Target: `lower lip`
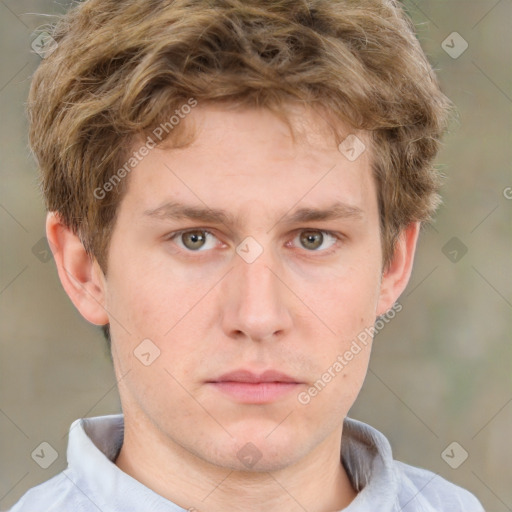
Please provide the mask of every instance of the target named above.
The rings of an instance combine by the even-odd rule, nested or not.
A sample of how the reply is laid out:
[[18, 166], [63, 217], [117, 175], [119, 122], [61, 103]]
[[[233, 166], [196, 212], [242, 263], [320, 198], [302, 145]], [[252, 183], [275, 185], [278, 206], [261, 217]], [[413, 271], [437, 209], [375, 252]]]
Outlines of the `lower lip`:
[[223, 382], [214, 382], [210, 384], [223, 393], [231, 397], [240, 402], [245, 403], [260, 404], [272, 402], [287, 395], [298, 388], [300, 383], [278, 382], [250, 383], [245, 382], [225, 381]]

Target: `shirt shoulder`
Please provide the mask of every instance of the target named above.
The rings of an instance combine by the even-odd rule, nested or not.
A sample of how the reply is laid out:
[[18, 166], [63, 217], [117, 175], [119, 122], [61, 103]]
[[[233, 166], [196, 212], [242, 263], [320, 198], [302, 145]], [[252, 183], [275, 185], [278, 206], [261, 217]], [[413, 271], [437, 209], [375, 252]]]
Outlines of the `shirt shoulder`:
[[97, 507], [81, 493], [67, 475], [65, 470], [48, 480], [28, 490], [12, 508], [6, 512], [61, 512], [65, 510], [72, 510], [75, 512], [97, 512]]
[[437, 474], [427, 470], [409, 465], [399, 461], [394, 461], [395, 467], [400, 484], [399, 494], [400, 508], [403, 512], [429, 511], [442, 512], [485, 512], [484, 508], [476, 497], [470, 491], [450, 482]]

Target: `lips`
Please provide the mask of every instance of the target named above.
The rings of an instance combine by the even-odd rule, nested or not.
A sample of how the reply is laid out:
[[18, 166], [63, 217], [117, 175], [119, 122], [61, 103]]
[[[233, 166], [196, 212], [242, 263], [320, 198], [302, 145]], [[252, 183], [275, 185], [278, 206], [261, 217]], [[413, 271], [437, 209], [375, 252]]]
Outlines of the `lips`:
[[246, 370], [237, 370], [226, 374], [206, 383], [225, 396], [239, 403], [252, 404], [262, 404], [274, 402], [284, 398], [293, 391], [297, 389], [303, 383], [292, 377], [279, 371], [269, 370], [259, 374]]
[[268, 370], [260, 374], [257, 374], [247, 370], [235, 370], [237, 371], [229, 372], [210, 382], [228, 382], [255, 383], [268, 383], [272, 382], [293, 383], [300, 383], [297, 380], [281, 372], [273, 370]]

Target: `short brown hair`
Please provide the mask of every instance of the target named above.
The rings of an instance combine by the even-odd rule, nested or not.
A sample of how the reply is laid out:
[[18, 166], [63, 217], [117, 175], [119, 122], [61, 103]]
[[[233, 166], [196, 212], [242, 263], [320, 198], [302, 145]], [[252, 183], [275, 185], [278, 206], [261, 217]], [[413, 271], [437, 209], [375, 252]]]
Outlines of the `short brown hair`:
[[[96, 191], [105, 185], [122, 166], [136, 137], [145, 136], [187, 102], [223, 102], [241, 106], [264, 107], [283, 114], [287, 104], [298, 102], [371, 134], [373, 171], [378, 188], [384, 266], [390, 262], [397, 234], [412, 221], [428, 221], [438, 205], [439, 174], [432, 164], [447, 124], [450, 102], [440, 90], [437, 79], [416, 38], [412, 23], [396, 1], [384, 0], [87, 0], [70, 9], [56, 24], [51, 34], [59, 47], [41, 63], [33, 77], [28, 104], [30, 123], [30, 144], [41, 170], [41, 185], [48, 210], [58, 212], [66, 225], [79, 235], [87, 252], [95, 257], [106, 274], [109, 241], [127, 180], [109, 188], [109, 195], [98, 200]], [[170, 132], [168, 140], [177, 136], [178, 130]]]

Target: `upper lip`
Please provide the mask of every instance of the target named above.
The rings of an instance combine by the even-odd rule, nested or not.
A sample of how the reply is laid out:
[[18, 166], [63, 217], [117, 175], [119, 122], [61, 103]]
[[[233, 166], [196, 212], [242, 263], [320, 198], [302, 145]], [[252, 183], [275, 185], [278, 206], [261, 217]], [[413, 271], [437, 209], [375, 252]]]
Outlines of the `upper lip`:
[[276, 382], [299, 383], [299, 381], [292, 377], [284, 373], [274, 370], [267, 370], [262, 373], [255, 373], [248, 370], [241, 369], [226, 373], [215, 379], [208, 382], [229, 382], [262, 383]]

